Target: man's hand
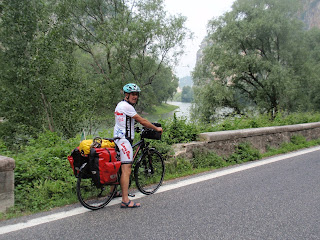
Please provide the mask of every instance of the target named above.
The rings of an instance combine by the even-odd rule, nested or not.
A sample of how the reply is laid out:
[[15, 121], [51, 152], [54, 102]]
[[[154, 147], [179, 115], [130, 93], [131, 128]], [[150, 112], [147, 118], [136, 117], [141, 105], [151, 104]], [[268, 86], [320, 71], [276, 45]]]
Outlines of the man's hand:
[[163, 131], [162, 127], [157, 127], [150, 122], [146, 119], [141, 117], [141, 116], [137, 114], [132, 117], [134, 119], [142, 125], [148, 128], [152, 129], [161, 133], [162, 135]]
[[162, 127], [157, 127], [157, 130], [156, 131], [160, 132], [161, 135], [163, 133], [163, 131]]

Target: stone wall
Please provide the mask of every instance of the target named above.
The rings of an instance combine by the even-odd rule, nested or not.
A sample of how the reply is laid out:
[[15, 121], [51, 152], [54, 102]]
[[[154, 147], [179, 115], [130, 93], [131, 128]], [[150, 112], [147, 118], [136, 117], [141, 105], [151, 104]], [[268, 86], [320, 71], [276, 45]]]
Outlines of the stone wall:
[[261, 153], [265, 152], [268, 147], [279, 147], [284, 142], [289, 142], [291, 137], [295, 135], [303, 135], [307, 140], [320, 139], [320, 122], [316, 122], [314, 123], [270, 127], [246, 129], [239, 130], [225, 131], [201, 133], [199, 136], [200, 141], [183, 144], [177, 144], [173, 146], [175, 154], [175, 157], [181, 157], [192, 158], [194, 150], [211, 150], [222, 156], [228, 156], [234, 152], [235, 148], [239, 143], [248, 142], [254, 147], [260, 150]]
[[14, 173], [15, 163], [14, 159], [8, 157], [2, 156], [0, 156], [0, 212], [5, 212], [7, 208], [8, 208], [14, 205]]

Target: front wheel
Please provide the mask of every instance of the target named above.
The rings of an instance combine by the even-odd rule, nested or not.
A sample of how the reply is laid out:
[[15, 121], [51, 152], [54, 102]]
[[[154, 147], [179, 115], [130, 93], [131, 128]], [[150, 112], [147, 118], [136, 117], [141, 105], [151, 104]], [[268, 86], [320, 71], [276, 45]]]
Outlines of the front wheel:
[[157, 190], [161, 185], [163, 181], [165, 169], [164, 162], [161, 154], [155, 150], [152, 149], [145, 153], [137, 163], [134, 169], [134, 175], [136, 184], [139, 191], [147, 195], [152, 194], [157, 191]]
[[78, 199], [83, 206], [89, 209], [93, 210], [97, 210], [102, 208], [108, 204], [112, 199], [116, 191], [117, 185], [105, 185], [98, 187], [93, 183], [93, 181], [90, 176], [83, 172], [80, 172], [78, 177], [76, 191], [77, 189], [77, 195]]

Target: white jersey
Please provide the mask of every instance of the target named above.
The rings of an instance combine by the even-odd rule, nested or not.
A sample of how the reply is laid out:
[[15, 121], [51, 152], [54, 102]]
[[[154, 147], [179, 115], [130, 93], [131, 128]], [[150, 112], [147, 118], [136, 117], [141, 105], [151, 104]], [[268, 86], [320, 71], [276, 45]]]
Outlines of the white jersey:
[[137, 114], [137, 113], [133, 106], [127, 102], [126, 101], [123, 101], [119, 102], [115, 109], [115, 120], [114, 133], [114, 137], [118, 137], [123, 138], [128, 137], [132, 139], [133, 141], [134, 137], [134, 124], [135, 120], [132, 117]]

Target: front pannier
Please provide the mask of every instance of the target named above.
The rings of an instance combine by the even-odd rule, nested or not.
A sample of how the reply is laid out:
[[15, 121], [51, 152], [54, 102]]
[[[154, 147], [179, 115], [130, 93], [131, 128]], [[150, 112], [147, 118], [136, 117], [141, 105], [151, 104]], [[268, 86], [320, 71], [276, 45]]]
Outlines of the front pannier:
[[89, 165], [91, 172], [92, 179], [96, 186], [100, 186], [104, 184], [108, 184], [117, 183], [118, 181], [118, 170], [119, 170], [121, 166], [121, 162], [117, 160], [117, 154], [115, 149], [113, 148], [91, 148], [89, 156]]

